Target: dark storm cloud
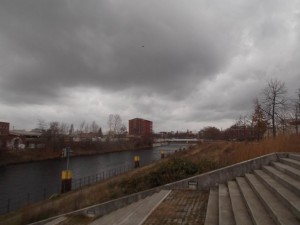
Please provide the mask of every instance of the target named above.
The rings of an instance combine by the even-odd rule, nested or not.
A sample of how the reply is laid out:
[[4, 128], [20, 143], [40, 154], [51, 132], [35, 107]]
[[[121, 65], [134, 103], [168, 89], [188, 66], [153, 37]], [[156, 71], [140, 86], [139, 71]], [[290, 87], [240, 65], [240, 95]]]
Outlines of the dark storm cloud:
[[[1, 72], [1, 76], [5, 78], [1, 83], [2, 100], [11, 101], [40, 102], [48, 98], [57, 98], [61, 93], [64, 87], [93, 86], [112, 91], [140, 86], [147, 92], [157, 92], [173, 96], [179, 97], [187, 93], [193, 88], [195, 83], [213, 75], [225, 65], [232, 54], [235, 37], [231, 32], [224, 32], [232, 26], [227, 20], [223, 22], [209, 11], [202, 11], [203, 4], [195, 4], [196, 10], [191, 6], [187, 6], [171, 0], [169, 5], [156, 1], [143, 2], [139, 1], [133, 1], [127, 2], [117, 1], [18, 1], [1, 1], [0, 10], [0, 41], [5, 47], [5, 53], [1, 53], [1, 61], [13, 67]], [[7, 90], [14, 90], [14, 95], [6, 94]]]
[[[299, 88], [300, 54], [300, 31], [299, 27], [300, 11], [299, 1], [259, 0], [224, 1], [218, 0], [193, 0], [189, 1], [175, 0], [158, 1], [88, 0], [84, 1], [78, 0], [1, 0], [0, 5], [0, 69], [0, 120], [12, 120], [17, 119], [23, 124], [29, 114], [31, 118], [47, 116], [63, 120], [71, 118], [75, 121], [79, 121], [86, 117], [96, 118], [101, 117], [102, 123], [110, 112], [123, 114], [126, 119], [145, 116], [159, 122], [161, 127], [173, 126], [180, 130], [185, 130], [184, 124], [196, 126], [204, 122], [228, 121], [250, 112], [253, 99], [258, 96], [266, 81], [271, 78], [277, 78], [284, 81], [292, 94]], [[24, 106], [22, 113], [14, 117], [19, 105]]]

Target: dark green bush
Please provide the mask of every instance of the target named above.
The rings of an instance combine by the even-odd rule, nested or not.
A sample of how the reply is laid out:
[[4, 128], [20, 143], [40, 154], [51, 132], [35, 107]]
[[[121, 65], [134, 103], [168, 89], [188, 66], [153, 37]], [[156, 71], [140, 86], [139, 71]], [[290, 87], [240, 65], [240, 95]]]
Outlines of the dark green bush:
[[206, 159], [201, 160], [197, 164], [182, 158], [174, 157], [169, 160], [161, 165], [154, 171], [144, 174], [140, 174], [130, 178], [124, 179], [121, 183], [122, 192], [125, 194], [129, 194], [155, 187], [190, 177], [194, 175], [210, 171], [219, 167], [218, 163], [214, 161]]
[[168, 162], [159, 167], [156, 171], [152, 172], [146, 177], [150, 186], [150, 187], [154, 187], [162, 185], [168, 183], [172, 182], [189, 177], [197, 173], [199, 171], [198, 170], [197, 166], [193, 163], [183, 159], [173, 157], [169, 162]]

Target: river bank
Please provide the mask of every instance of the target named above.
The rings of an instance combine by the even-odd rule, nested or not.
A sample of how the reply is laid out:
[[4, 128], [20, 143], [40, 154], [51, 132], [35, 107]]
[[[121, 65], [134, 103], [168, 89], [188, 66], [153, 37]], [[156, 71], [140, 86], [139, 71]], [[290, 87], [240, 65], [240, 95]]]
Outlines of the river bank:
[[[35, 162], [42, 161], [57, 159], [61, 158], [61, 151], [49, 149], [28, 149], [24, 150], [13, 150], [15, 151], [10, 150], [0, 151], [0, 167], [10, 165], [18, 164]], [[72, 148], [72, 153], [71, 157], [76, 157], [94, 155], [98, 155], [116, 152], [120, 152], [127, 151], [145, 149], [150, 149], [153, 147], [146, 145], [148, 146], [131, 147], [125, 148], [123, 147], [118, 149], [118, 148], [109, 149], [100, 151], [94, 148], [87, 149], [79, 148]]]

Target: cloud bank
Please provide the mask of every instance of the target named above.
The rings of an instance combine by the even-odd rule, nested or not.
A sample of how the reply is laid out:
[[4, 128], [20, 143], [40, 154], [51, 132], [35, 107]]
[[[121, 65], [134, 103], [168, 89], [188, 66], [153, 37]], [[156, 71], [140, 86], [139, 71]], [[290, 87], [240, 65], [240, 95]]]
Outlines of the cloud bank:
[[95, 120], [105, 128], [108, 115], [112, 113], [119, 113], [124, 121], [136, 117], [143, 117], [154, 121], [154, 130], [182, 130], [191, 129], [198, 130], [207, 125], [213, 125], [224, 128], [240, 115], [251, 112], [252, 102], [259, 94], [268, 79], [277, 78], [284, 81], [292, 95], [299, 88], [300, 68], [300, 26], [300, 6], [299, 1], [226, 1], [193, 0], [188, 2], [170, 0], [164, 1], [111, 1], [47, 0], [37, 1], [5, 0], [0, 2], [0, 120], [8, 121], [20, 128], [34, 128], [40, 118], [50, 121], [57, 120], [76, 124], [83, 120], [91, 121]]

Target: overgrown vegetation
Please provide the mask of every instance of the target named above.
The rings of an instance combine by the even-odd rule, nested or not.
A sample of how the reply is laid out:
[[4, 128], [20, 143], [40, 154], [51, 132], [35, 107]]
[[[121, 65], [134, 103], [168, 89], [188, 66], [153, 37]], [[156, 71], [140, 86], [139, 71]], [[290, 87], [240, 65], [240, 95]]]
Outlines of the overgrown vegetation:
[[272, 138], [264, 139], [259, 142], [238, 142], [230, 144], [234, 150], [229, 154], [225, 155], [225, 156], [230, 164], [236, 163], [268, 154], [275, 152], [300, 152], [300, 135], [292, 134], [294, 135], [283, 135], [279, 136], [274, 139]]
[[166, 161], [160, 165], [152, 171], [146, 174], [142, 173], [137, 174], [134, 178], [132, 177], [127, 177], [123, 179], [120, 185], [124, 194], [128, 194], [159, 186], [179, 180], [184, 179], [193, 175], [198, 174], [214, 169], [218, 168], [218, 163], [210, 160], [205, 159], [195, 163], [185, 158], [179, 158], [176, 156], [169, 159], [171, 160]]

